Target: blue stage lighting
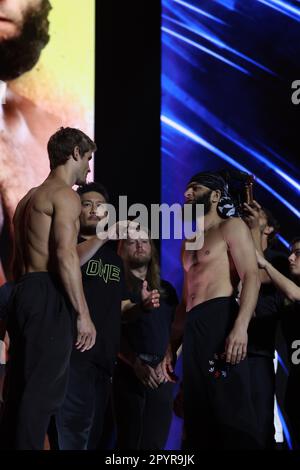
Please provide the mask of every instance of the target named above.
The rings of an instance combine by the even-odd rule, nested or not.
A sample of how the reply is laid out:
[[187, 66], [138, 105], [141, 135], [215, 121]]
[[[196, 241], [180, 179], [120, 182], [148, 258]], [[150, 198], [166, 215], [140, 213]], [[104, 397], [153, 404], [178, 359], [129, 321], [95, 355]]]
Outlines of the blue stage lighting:
[[188, 26], [179, 21], [175, 20], [167, 15], [162, 15], [163, 18], [181, 27], [182, 28], [187, 30], [203, 38], [212, 43], [218, 47], [224, 49], [246, 61], [272, 75], [277, 75], [269, 69], [263, 65], [242, 53], [233, 48], [229, 46], [212, 35], [207, 33], [203, 28], [197, 28]]
[[225, 24], [223, 21], [218, 18], [199, 8], [194, 6], [194, 5], [188, 3], [181, 0], [173, 0], [173, 2], [178, 4], [191, 10], [199, 14], [208, 18], [221, 24]]
[[224, 132], [222, 122], [211, 113], [203, 106], [200, 105], [196, 100], [186, 93], [165, 75], [163, 73], [162, 78], [162, 85], [164, 89], [168, 90], [168, 93], [172, 95], [186, 107], [202, 118], [209, 122], [210, 126], [248, 153], [267, 167], [271, 169], [294, 189], [300, 192], [300, 183], [294, 179], [281, 169], [278, 165], [274, 164], [271, 160], [248, 145], [244, 144], [239, 136], [234, 137], [236, 133], [230, 129]]
[[293, 450], [291, 438], [287, 425], [283, 416], [280, 408], [278, 404], [277, 402], [277, 404], [278, 414], [281, 422], [285, 438], [287, 443], [290, 450]]
[[165, 27], [160, 28], [166, 33], [171, 35], [184, 42], [208, 54], [234, 68], [245, 74], [250, 75], [250, 71], [249, 73], [245, 68], [239, 66], [233, 62], [227, 59], [221, 55], [216, 53], [209, 49], [175, 32]]
[[[242, 171], [249, 173], [251, 173], [247, 168], [240, 164], [233, 158], [193, 132], [189, 130], [185, 127], [164, 115], [161, 116], [161, 121], [165, 124], [169, 126], [178, 132], [184, 135], [196, 143], [202, 146], [216, 155], [230, 164], [234, 167]], [[284, 198], [276, 191], [272, 188], [260, 178], [256, 177], [256, 182], [259, 184], [274, 196], [292, 212], [300, 219], [300, 211], [298, 210]]]
[[288, 369], [287, 368], [278, 352], [279, 351], [275, 351], [277, 352], [278, 362], [287, 376], [289, 375]]
[[300, 9], [293, 6], [286, 2], [285, 2], [278, 0], [257, 0], [258, 2], [263, 4], [279, 12], [299, 21], [300, 19]]
[[283, 238], [280, 234], [277, 234], [276, 237], [285, 247], [289, 249], [290, 247], [290, 245], [288, 241]]

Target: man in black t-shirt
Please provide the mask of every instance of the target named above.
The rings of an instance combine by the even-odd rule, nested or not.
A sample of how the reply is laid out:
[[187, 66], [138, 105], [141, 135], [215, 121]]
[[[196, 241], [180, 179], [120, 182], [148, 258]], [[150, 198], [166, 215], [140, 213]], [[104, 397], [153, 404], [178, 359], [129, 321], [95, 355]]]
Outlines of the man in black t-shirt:
[[98, 245], [89, 250], [89, 246], [85, 246], [88, 241], [95, 238], [97, 224], [100, 220], [99, 209], [107, 202], [108, 198], [105, 188], [98, 184], [92, 183], [79, 188], [78, 192], [81, 198], [82, 210], [80, 218], [80, 231], [78, 253], [80, 258], [83, 286], [91, 317], [94, 323], [98, 334], [94, 347], [83, 353], [74, 348], [71, 356], [69, 382], [64, 403], [56, 417], [56, 422], [58, 434], [58, 442], [60, 450], [81, 450], [97, 447], [95, 440], [100, 440], [104, 416], [109, 396], [111, 379], [115, 358], [118, 350], [121, 312], [121, 302], [124, 297], [124, 279], [122, 262], [109, 243], [104, 244], [102, 240], [98, 240]]
[[[108, 196], [105, 188], [97, 183], [90, 183], [81, 187], [77, 191], [80, 195], [82, 207], [80, 219], [80, 235], [77, 250], [80, 258], [83, 286], [91, 317], [95, 325], [97, 332], [96, 342], [93, 348], [82, 353], [74, 348], [71, 356], [68, 388], [64, 403], [56, 417], [59, 448], [63, 450], [74, 450], [97, 449], [101, 439], [104, 417], [108, 401], [114, 366], [119, 347], [121, 319], [121, 308], [128, 311], [133, 305], [128, 298], [125, 287], [123, 265], [121, 258], [117, 255], [112, 241], [97, 238], [96, 233], [97, 224], [105, 215], [105, 205], [108, 201]], [[156, 293], [145, 293], [142, 301], [147, 305], [155, 305]]]
[[[275, 339], [284, 297], [271, 282], [270, 278], [265, 273], [260, 271], [261, 286], [254, 316], [251, 320], [248, 329], [248, 360], [251, 379], [251, 391], [254, 405], [259, 422], [259, 427], [264, 448], [269, 449], [274, 449], [275, 443], [274, 414], [275, 380], [275, 374], [273, 361], [275, 350]], [[273, 248], [276, 234], [280, 226], [267, 208], [262, 208], [255, 200], [252, 207], [245, 204], [245, 220], [250, 228], [256, 248], [274, 267], [286, 275], [288, 271], [288, 264], [287, 255], [283, 252]]]
[[163, 449], [167, 439], [172, 417], [173, 399], [173, 384], [174, 378], [169, 375], [164, 363], [166, 353], [170, 337], [171, 326], [178, 301], [176, 292], [173, 286], [166, 281], [160, 279], [158, 259], [153, 241], [149, 239], [148, 233], [145, 229], [141, 229], [140, 236], [133, 239], [120, 240], [119, 253], [124, 262], [126, 285], [133, 302], [140, 304], [141, 294], [146, 283], [150, 288], [160, 290], [160, 307], [150, 310], [140, 309], [140, 313], [134, 321], [122, 320], [122, 333], [121, 348], [118, 359], [114, 381], [113, 391], [114, 395], [114, 405], [117, 427], [117, 448], [121, 449], [142, 450], [155, 450]]

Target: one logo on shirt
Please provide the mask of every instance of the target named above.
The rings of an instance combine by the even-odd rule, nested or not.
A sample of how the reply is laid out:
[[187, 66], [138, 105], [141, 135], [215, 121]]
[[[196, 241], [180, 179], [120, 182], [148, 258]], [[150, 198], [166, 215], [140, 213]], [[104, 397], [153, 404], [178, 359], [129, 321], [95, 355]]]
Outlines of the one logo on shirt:
[[91, 276], [98, 276], [103, 279], [106, 283], [109, 281], [113, 281], [120, 282], [120, 271], [121, 271], [119, 267], [111, 264], [103, 264], [102, 260], [101, 259], [97, 260], [92, 259], [88, 261], [88, 265], [86, 269], [86, 275]]

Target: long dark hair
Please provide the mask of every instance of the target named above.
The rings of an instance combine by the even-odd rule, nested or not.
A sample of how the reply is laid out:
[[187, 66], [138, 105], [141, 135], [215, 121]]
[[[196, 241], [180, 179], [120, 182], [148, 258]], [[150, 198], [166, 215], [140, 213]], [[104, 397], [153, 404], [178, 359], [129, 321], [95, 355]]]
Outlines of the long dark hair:
[[[148, 288], [152, 290], [157, 289], [163, 296], [164, 290], [161, 285], [160, 269], [158, 252], [154, 242], [149, 236], [149, 240], [151, 248], [151, 258], [148, 264], [147, 272], [146, 276], [146, 280], [148, 284]], [[124, 265], [126, 284], [129, 289], [135, 291], [136, 287], [135, 276], [133, 276], [127, 263], [123, 256], [124, 242], [127, 241], [123, 239], [119, 241], [118, 249], [118, 253], [124, 261]], [[144, 230], [148, 232], [145, 228]]]

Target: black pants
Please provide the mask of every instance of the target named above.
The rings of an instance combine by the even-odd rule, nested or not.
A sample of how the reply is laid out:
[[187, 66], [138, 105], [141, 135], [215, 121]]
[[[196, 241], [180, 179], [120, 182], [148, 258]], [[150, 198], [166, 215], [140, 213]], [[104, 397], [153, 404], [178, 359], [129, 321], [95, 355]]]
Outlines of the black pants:
[[260, 439], [264, 449], [273, 450], [275, 449], [275, 438], [274, 415], [275, 380], [275, 373], [274, 369], [273, 358], [264, 356], [252, 355], [248, 355], [248, 362], [250, 374], [251, 394], [258, 421]]
[[183, 346], [183, 369], [184, 411], [187, 449], [252, 449], [259, 448], [258, 437], [258, 424], [251, 397], [249, 369], [247, 359], [236, 365], [227, 364], [219, 355], [224, 352], [226, 339], [232, 328], [238, 311], [238, 306], [233, 298], [220, 297], [200, 304], [189, 311], [185, 331]]
[[117, 449], [144, 450], [158, 450], [163, 449], [166, 443], [171, 422], [172, 417], [173, 399], [173, 384], [170, 383], [162, 384], [156, 389], [152, 389], [143, 385], [136, 376], [132, 368], [123, 362], [119, 361], [115, 371], [113, 386], [114, 404], [115, 416], [117, 427]]
[[5, 381], [4, 397], [5, 403], [1, 428], [1, 445], [8, 449], [29, 449], [36, 450], [43, 449], [45, 438], [51, 415], [56, 413], [64, 398], [67, 382], [69, 362], [73, 341], [73, 328], [74, 324], [72, 311], [66, 299], [60, 283], [48, 273], [37, 273], [25, 274], [14, 288], [9, 309], [7, 327], [10, 339], [9, 359]]
[[69, 379], [67, 393], [63, 405], [58, 412], [56, 417], [56, 421], [58, 436], [58, 442], [60, 450], [93, 450], [98, 448], [101, 439], [105, 413], [111, 388], [111, 382], [110, 378], [102, 369], [92, 362], [84, 359], [80, 360], [71, 360]]

